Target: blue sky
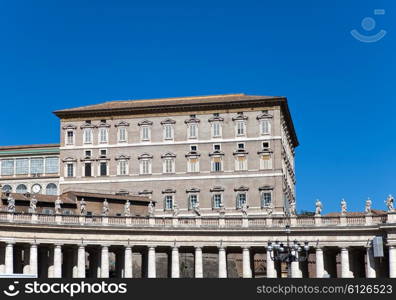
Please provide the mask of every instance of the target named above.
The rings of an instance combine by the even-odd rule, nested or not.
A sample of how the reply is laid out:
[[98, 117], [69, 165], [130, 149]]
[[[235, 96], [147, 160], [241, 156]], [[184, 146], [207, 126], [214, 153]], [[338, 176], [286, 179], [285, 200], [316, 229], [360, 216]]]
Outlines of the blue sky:
[[[347, 200], [349, 210], [363, 210], [365, 198], [371, 197], [376, 208], [385, 208], [383, 201], [389, 193], [396, 194], [395, 177], [396, 118], [395, 89], [395, 21], [396, 5], [394, 1], [354, 1], [350, 0], [316, 1], [301, 0], [297, 1], [213, 1], [31, 1], [0, 1], [0, 74], [1, 116], [0, 145], [40, 143], [56, 143], [59, 139], [58, 119], [50, 112], [59, 109], [118, 99], [143, 98], [234, 93], [287, 96], [301, 145], [297, 150], [296, 160], [298, 209], [313, 210], [316, 197], [322, 200], [325, 212], [338, 211], [341, 197]], [[388, 31], [384, 38], [374, 43], [363, 43], [350, 36], [352, 28], [370, 37], [382, 29]], [[372, 17], [377, 22], [374, 29], [366, 32], [361, 25], [363, 17]], [[385, 9], [385, 15], [374, 15], [374, 9]]]

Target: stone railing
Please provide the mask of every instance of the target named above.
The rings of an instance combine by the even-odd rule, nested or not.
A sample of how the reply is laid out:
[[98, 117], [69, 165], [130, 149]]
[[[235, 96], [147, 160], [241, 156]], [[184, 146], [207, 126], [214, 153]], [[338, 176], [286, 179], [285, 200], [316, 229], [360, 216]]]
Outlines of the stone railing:
[[68, 215], [35, 214], [27, 213], [12, 213], [11, 212], [0, 212], [0, 222], [23, 223], [54, 224], [60, 225], [64, 224], [71, 225], [96, 226], [109, 226], [120, 227], [124, 226], [168, 228], [172, 227], [217, 228], [263, 228], [268, 227], [283, 228], [287, 225], [295, 227], [334, 226], [365, 226], [382, 224], [387, 223], [396, 223], [396, 213], [389, 213], [385, 215], [377, 216], [368, 215], [354, 216], [302, 216], [292, 217], [270, 216], [265, 215], [259, 216], [221, 216], [217, 217], [209, 216], [168, 216], [164, 217], [160, 216], [147, 217], [135, 216], [128, 217], [112, 216], [90, 216]]

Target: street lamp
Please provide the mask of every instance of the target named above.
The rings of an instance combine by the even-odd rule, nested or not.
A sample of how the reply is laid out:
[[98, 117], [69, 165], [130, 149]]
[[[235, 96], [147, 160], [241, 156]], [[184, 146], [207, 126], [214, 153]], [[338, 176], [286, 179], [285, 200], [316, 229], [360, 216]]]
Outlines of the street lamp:
[[288, 270], [292, 262], [302, 262], [308, 260], [308, 254], [310, 247], [307, 241], [302, 243], [295, 240], [291, 243], [289, 237], [291, 231], [289, 225], [286, 225], [285, 231], [287, 236], [286, 244], [278, 241], [273, 242], [269, 241], [268, 244], [268, 251], [270, 251], [270, 255], [271, 259], [275, 262], [275, 261], [284, 262], [288, 264]]

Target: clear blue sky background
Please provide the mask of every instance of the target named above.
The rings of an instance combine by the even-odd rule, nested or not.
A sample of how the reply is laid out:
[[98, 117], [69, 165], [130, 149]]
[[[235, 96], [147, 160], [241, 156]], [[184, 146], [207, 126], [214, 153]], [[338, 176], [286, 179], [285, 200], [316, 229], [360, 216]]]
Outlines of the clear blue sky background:
[[[334, 0], [330, 1], [245, 1], [46, 1], [0, 1], [0, 80], [1, 114], [0, 145], [40, 143], [57, 143], [59, 139], [58, 119], [50, 112], [58, 109], [120, 99], [235, 93], [287, 96], [301, 145], [296, 155], [298, 209], [313, 209], [316, 198], [321, 198], [326, 212], [338, 211], [341, 197], [347, 200], [349, 210], [363, 210], [365, 199], [370, 196], [376, 208], [385, 208], [383, 201], [389, 193], [396, 193], [395, 176], [396, 119], [395, 90], [395, 20], [396, 6], [395, 1]], [[382, 28], [389, 33], [378, 43], [367, 44], [357, 41], [349, 33], [354, 28], [365, 34], [360, 21], [365, 17], [375, 17], [378, 26], [367, 34], [377, 33]], [[374, 16], [373, 9], [386, 9], [386, 15]]]

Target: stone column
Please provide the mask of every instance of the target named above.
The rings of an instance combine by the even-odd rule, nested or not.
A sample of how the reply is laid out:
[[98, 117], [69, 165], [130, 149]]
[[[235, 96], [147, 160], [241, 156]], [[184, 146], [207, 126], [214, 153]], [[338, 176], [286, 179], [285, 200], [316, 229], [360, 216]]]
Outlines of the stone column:
[[60, 244], [56, 244], [54, 247], [54, 255], [53, 274], [53, 278], [62, 278], [62, 247]]
[[226, 256], [226, 252], [225, 248], [221, 246], [220, 248], [219, 246], [218, 261], [218, 269], [219, 267], [218, 276], [220, 278], [227, 278], [227, 267]]
[[202, 252], [202, 248], [200, 247], [195, 247], [195, 278], [203, 278], [203, 265]]
[[389, 274], [390, 278], [396, 278], [396, 246], [394, 245], [390, 245], [389, 248]]
[[179, 250], [176, 246], [172, 248], [172, 258], [171, 273], [171, 277], [174, 278], [180, 278], [180, 273], [179, 256]]
[[276, 278], [277, 276], [275, 268], [275, 264], [271, 257], [273, 255], [272, 250], [268, 250], [268, 248], [267, 247], [266, 256], [266, 262], [267, 274], [267, 278]]
[[148, 278], [156, 278], [156, 256], [155, 247], [153, 246], [149, 246], [148, 251], [148, 273], [147, 271]]
[[0, 274], [4, 274], [5, 272], [5, 247], [3, 247], [0, 243]]
[[290, 274], [291, 278], [299, 278], [301, 277], [300, 274], [298, 258], [298, 252], [294, 250], [293, 249], [292, 253], [296, 258], [296, 260], [291, 262], [290, 265]]
[[33, 244], [30, 244], [29, 264], [29, 268], [30, 274], [35, 275], [38, 277], [38, 247], [36, 243], [31, 243]]
[[13, 274], [14, 272], [13, 252], [14, 243], [12, 242], [8, 242], [6, 243], [5, 254], [5, 274]]
[[252, 278], [252, 271], [250, 257], [250, 250], [248, 247], [244, 247], [242, 251], [243, 265], [243, 278]]
[[132, 258], [132, 249], [130, 246], [126, 246], [125, 248], [124, 257], [124, 278], [132, 278], [133, 276], [132, 269], [133, 271]]
[[85, 247], [84, 245], [80, 245], [78, 246], [77, 259], [77, 278], [85, 278], [86, 276], [85, 272], [86, 267], [85, 262]]
[[366, 278], [376, 278], [376, 274], [375, 261], [373, 253], [373, 248], [372, 250], [371, 246], [367, 246], [366, 249]]
[[323, 249], [319, 247], [317, 247], [316, 250], [316, 258], [315, 256], [316, 264], [316, 278], [323, 278], [324, 276], [324, 262]]
[[108, 246], [102, 246], [101, 251], [101, 278], [109, 278], [109, 255]]
[[344, 247], [342, 247], [341, 250], [341, 278], [350, 278], [354, 276], [351, 276], [349, 258], [349, 253], [348, 248]]
[[31, 274], [30, 271], [30, 245], [25, 245], [23, 248], [23, 274]]

